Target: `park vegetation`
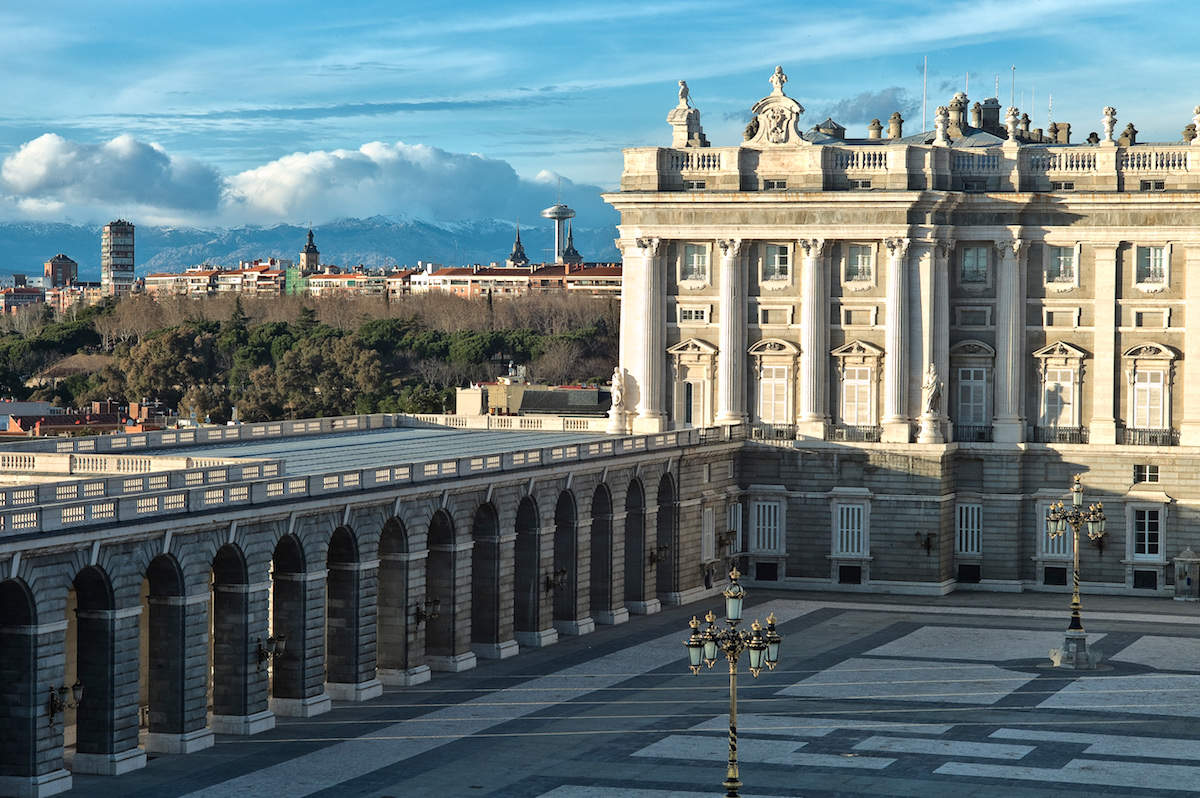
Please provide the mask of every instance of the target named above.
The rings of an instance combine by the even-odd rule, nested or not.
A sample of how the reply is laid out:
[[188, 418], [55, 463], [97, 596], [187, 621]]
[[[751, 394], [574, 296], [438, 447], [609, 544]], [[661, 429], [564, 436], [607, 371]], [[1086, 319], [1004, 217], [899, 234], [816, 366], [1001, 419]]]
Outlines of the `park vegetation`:
[[61, 407], [82, 407], [95, 400], [159, 401], [185, 415], [220, 423], [231, 418], [235, 405], [241, 421], [253, 421], [376, 412], [453, 412], [454, 388], [507, 373], [509, 365], [526, 366], [529, 379], [554, 385], [607, 381], [616, 360], [618, 313], [615, 299], [549, 294], [473, 301], [446, 294], [424, 294], [386, 302], [381, 299], [276, 297], [257, 299], [223, 296], [204, 298], [135, 296], [55, 316], [43, 305], [4, 318], [0, 331], [0, 390], [14, 398], [48, 400]]

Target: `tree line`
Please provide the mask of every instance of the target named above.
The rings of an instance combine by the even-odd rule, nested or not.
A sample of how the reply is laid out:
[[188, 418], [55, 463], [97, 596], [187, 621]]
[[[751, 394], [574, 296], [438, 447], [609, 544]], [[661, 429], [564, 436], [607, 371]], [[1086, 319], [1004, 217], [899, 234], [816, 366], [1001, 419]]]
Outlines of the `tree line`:
[[[454, 387], [495, 378], [512, 364], [526, 366], [529, 379], [554, 385], [607, 381], [616, 362], [619, 319], [616, 299], [552, 294], [470, 300], [447, 294], [424, 294], [387, 302], [373, 297], [325, 298], [216, 296], [207, 298], [134, 296], [54, 316], [45, 306], [23, 309], [0, 325], [0, 379], [4, 392], [16, 398], [50, 401], [62, 407], [82, 407], [95, 400], [159, 401], [183, 414], [220, 423], [231, 419], [235, 405], [242, 421], [378, 412], [443, 412], [453, 408]], [[101, 366], [58, 377], [36, 378], [58, 363], [65, 369], [74, 354], [102, 354]]]

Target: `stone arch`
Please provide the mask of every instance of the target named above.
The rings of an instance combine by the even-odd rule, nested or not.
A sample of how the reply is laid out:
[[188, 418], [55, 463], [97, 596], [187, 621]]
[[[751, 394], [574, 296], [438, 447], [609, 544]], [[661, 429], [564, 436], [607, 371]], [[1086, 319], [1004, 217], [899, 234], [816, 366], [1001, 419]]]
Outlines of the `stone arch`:
[[613, 583], [613, 563], [614, 559], [613, 542], [612, 495], [606, 483], [599, 483], [593, 493], [590, 510], [591, 523], [590, 558], [590, 588], [589, 605], [591, 618], [600, 619], [610, 617], [614, 602], [612, 587]]
[[[183, 571], [177, 559], [172, 554], [158, 554], [147, 565], [142, 585], [142, 614], [140, 620], [140, 679], [139, 704], [149, 708], [146, 719], [150, 735], [179, 735], [189, 730], [185, 684], [186, 672], [185, 668], [187, 639], [186, 608], [181, 600], [185, 593], [185, 583]], [[147, 738], [147, 748], [152, 751], [157, 738]]]
[[237, 544], [227, 543], [218, 549], [212, 560], [212, 637], [209, 687], [215, 728], [220, 727], [224, 718], [243, 718], [253, 712], [247, 687], [255, 666], [251, 661], [249, 638], [249, 602], [248, 565], [242, 549]]
[[36, 638], [32, 629], [37, 625], [36, 605], [32, 593], [22, 581], [15, 579], [0, 580], [0, 728], [7, 730], [0, 738], [0, 782], [5, 777], [26, 779], [37, 774], [36, 742], [39, 722], [43, 713], [39, 709], [39, 698], [36, 694]]
[[668, 472], [663, 474], [659, 482], [657, 497], [657, 513], [656, 542], [659, 552], [656, 575], [657, 590], [659, 594], [679, 593], [679, 548], [676, 488], [672, 475]]
[[560, 492], [555, 509], [555, 525], [553, 547], [553, 571], [556, 581], [553, 603], [553, 621], [574, 621], [576, 617], [576, 593], [578, 581], [577, 565], [578, 531], [577, 505], [573, 493], [568, 489]]
[[625, 507], [626, 511], [624, 542], [624, 596], [626, 605], [635, 609], [645, 603], [646, 550], [645, 539], [645, 495], [641, 480], [635, 476], [630, 482], [627, 490]]
[[[269, 630], [272, 637], [286, 641], [283, 653], [270, 659], [269, 666], [272, 699], [298, 700], [305, 698], [306, 678], [305, 667], [309, 645], [308, 612], [308, 585], [305, 553], [300, 539], [295, 534], [285, 534], [278, 539], [272, 555], [271, 588], [271, 620]], [[279, 712], [283, 705], [276, 700], [275, 712]]]
[[65, 734], [68, 746], [73, 735], [76, 752], [76, 767], [84, 762], [79, 755], [105, 757], [115, 753], [113, 748], [112, 720], [116, 708], [115, 649], [114, 619], [115, 599], [111, 581], [106, 571], [98, 566], [90, 565], [81, 569], [73, 580], [68, 601], [68, 625], [65, 648], [66, 684], [80, 683], [84, 690], [84, 698], [75, 709], [64, 712], [64, 726], [74, 725], [74, 734]]
[[536, 634], [540, 627], [540, 592], [539, 577], [540, 565], [539, 512], [533, 496], [524, 496], [519, 503], [515, 523], [514, 628], [518, 634]]
[[454, 653], [455, 632], [459, 619], [456, 611], [457, 593], [454, 543], [456, 535], [452, 516], [444, 509], [439, 509], [433, 515], [429, 524], [427, 541], [428, 555], [426, 562], [426, 605], [438, 602], [439, 610], [436, 617], [429, 617], [426, 621], [426, 655], [432, 657], [451, 657]]
[[399, 681], [409, 668], [409, 545], [408, 534], [404, 524], [399, 518], [393, 517], [384, 522], [379, 536], [378, 553], [380, 562], [377, 597], [376, 638], [378, 666], [381, 671], [387, 671], [388, 681]]
[[[345, 526], [337, 526], [330, 537], [326, 554], [327, 580], [326, 584], [325, 621], [326, 682], [341, 685], [352, 685], [374, 678], [374, 657], [364, 657], [360, 640], [360, 614], [361, 578], [358, 542], [352, 530]], [[362, 659], [372, 659], [368, 664]]]
[[472, 551], [472, 590], [471, 643], [489, 646], [501, 643], [500, 610], [501, 569], [500, 564], [500, 533], [498, 513], [490, 502], [485, 502], [476, 509], [472, 523], [472, 536], [474, 543]]

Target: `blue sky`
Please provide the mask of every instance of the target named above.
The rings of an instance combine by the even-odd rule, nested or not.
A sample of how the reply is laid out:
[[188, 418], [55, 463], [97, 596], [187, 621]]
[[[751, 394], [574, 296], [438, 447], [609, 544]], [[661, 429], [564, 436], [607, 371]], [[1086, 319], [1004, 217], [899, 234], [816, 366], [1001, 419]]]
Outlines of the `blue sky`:
[[1191, 4], [1144, 2], [859, 2], [854, 5], [675, 1], [577, 3], [255, 2], [49, 2], [0, 9], [5, 102], [0, 111], [0, 217], [94, 221], [123, 213], [151, 222], [218, 224], [294, 222], [379, 213], [446, 219], [482, 216], [512, 218], [553, 201], [561, 175], [567, 200], [600, 215], [595, 187], [612, 188], [620, 178], [622, 147], [669, 143], [665, 115], [676, 99], [676, 80], [686, 78], [712, 144], [737, 144], [750, 104], [768, 92], [767, 76], [777, 62], [789, 73], [788, 92], [806, 106], [810, 125], [830, 113], [859, 136], [872, 116], [884, 118], [899, 106], [915, 131], [920, 114], [921, 60], [929, 56], [929, 113], [969, 80], [972, 100], [992, 94], [998, 74], [1002, 104], [1009, 104], [1011, 64], [1017, 66], [1017, 103], [1043, 125], [1052, 93], [1055, 119], [1072, 122], [1075, 141], [1098, 127], [1102, 106], [1116, 105], [1121, 126], [1132, 120], [1145, 140], [1177, 140], [1200, 97], [1197, 81], [1200, 22]]

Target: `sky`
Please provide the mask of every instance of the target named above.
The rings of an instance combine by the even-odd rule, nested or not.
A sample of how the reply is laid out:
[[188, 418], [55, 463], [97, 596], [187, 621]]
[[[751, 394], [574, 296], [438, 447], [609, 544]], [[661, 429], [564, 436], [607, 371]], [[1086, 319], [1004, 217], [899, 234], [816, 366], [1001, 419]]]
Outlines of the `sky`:
[[811, 3], [659, 0], [555, 3], [258, 0], [173, 2], [45, 0], [0, 6], [0, 73], [5, 76], [0, 113], [0, 219], [97, 223], [119, 215], [150, 224], [222, 225], [302, 223], [379, 214], [439, 221], [528, 218], [560, 196], [579, 211], [578, 224], [612, 220], [597, 194], [619, 184], [622, 147], [670, 144], [666, 113], [677, 101], [677, 80], [685, 79], [713, 146], [738, 144], [752, 104], [771, 90], [767, 78], [778, 63], [790, 77], [785, 90], [804, 105], [809, 126], [830, 115], [861, 137], [869, 120], [900, 109], [913, 133], [921, 120], [922, 62], [928, 58], [928, 113], [966, 87], [973, 101], [998, 92], [1004, 106], [1012, 99], [1041, 126], [1052, 119], [1071, 122], [1075, 142], [1100, 127], [1101, 108], [1114, 105], [1122, 127], [1132, 120], [1142, 140], [1177, 141], [1200, 98], [1200, 17], [1191, 3], [1090, 0]]

